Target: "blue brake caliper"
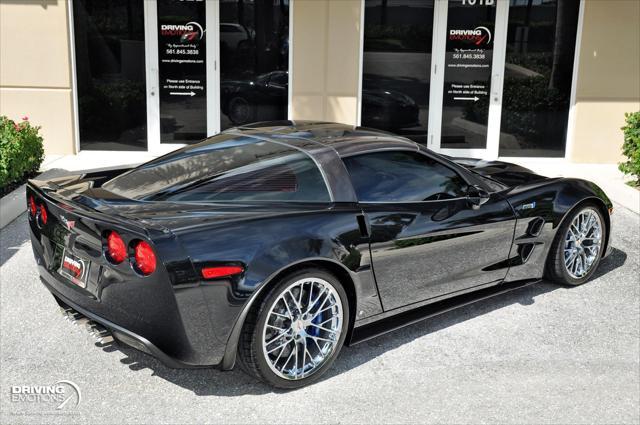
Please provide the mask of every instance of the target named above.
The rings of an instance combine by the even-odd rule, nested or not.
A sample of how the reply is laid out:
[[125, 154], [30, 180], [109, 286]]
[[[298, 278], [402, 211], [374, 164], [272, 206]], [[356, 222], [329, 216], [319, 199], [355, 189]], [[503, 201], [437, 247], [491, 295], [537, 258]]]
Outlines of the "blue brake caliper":
[[[309, 335], [317, 337], [320, 336], [320, 329], [314, 326], [310, 326]], [[318, 325], [323, 322], [322, 321], [322, 317], [325, 313], [322, 313], [318, 315], [313, 319], [312, 318], [312, 323]]]
[[[309, 334], [316, 337], [320, 335], [320, 329], [316, 327], [312, 326], [311, 325], [311, 330]], [[312, 323], [318, 325], [323, 322], [322, 321], [322, 316], [325, 314], [323, 313], [313, 318]]]

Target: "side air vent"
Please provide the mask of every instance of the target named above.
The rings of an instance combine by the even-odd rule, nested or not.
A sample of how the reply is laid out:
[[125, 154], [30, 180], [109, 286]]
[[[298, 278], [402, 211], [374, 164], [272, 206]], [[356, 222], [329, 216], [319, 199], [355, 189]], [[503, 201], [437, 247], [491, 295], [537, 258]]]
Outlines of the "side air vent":
[[544, 219], [540, 217], [538, 217], [529, 223], [527, 230], [527, 234], [531, 236], [538, 236], [541, 232], [545, 223]]
[[531, 255], [534, 249], [535, 244], [531, 243], [527, 243], [525, 244], [519, 245], [518, 249], [518, 253], [520, 257], [523, 264], [527, 262]]

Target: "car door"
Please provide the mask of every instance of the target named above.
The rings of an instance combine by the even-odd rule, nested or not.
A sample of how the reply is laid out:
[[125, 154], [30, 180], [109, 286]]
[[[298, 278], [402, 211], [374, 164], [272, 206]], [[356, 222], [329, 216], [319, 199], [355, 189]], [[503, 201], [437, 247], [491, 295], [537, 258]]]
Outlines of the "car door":
[[464, 178], [446, 164], [419, 152], [413, 151], [394, 150], [360, 154], [343, 158], [369, 227], [371, 256], [375, 276], [384, 310], [389, 310], [430, 299], [436, 300], [481, 286], [499, 283], [506, 276], [508, 256], [514, 234], [515, 218], [510, 205], [494, 192], [483, 205], [474, 208], [470, 203], [467, 194], [470, 187]]

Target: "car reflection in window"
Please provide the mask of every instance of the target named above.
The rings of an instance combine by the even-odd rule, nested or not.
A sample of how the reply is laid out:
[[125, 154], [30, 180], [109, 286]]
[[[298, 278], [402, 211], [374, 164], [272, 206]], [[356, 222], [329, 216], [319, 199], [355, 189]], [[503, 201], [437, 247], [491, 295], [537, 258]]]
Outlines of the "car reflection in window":
[[[285, 71], [274, 71], [243, 80], [226, 79], [221, 82], [221, 110], [235, 126], [258, 121], [282, 120], [287, 116], [288, 86], [289, 74]], [[372, 82], [362, 92], [362, 122], [368, 126], [388, 130], [395, 130], [419, 125], [419, 107], [411, 97], [401, 92], [376, 86]]]

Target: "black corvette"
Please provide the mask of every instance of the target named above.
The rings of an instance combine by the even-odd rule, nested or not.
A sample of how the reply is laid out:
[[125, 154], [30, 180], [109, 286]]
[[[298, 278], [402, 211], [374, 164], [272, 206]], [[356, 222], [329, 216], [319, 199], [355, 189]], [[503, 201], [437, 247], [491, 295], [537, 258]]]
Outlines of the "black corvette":
[[513, 164], [442, 157], [407, 139], [370, 129], [327, 123], [285, 121], [235, 128], [132, 169], [72, 176], [48, 181], [29, 181], [27, 193], [32, 244], [42, 281], [71, 320], [87, 322], [96, 336], [117, 340], [152, 355], [173, 368], [219, 367], [226, 370], [238, 363], [246, 372], [280, 388], [295, 388], [317, 380], [329, 368], [342, 347], [477, 300], [535, 283], [544, 277], [561, 284], [578, 285], [588, 280], [609, 248], [611, 202], [597, 186], [585, 180], [543, 177]]

